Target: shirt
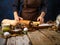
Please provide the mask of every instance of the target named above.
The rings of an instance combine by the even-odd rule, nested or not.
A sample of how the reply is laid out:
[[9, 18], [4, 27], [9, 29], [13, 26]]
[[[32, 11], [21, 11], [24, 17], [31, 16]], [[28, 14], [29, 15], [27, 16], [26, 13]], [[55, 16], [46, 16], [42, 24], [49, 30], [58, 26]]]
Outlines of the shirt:
[[[18, 11], [19, 16], [21, 14], [23, 2], [25, 0], [14, 0], [14, 2], [12, 6], [13, 7], [13, 11]], [[48, 1], [46, 0], [42, 0], [41, 6], [39, 6], [38, 11], [42, 12], [43, 10], [46, 14], [47, 13], [47, 9]]]

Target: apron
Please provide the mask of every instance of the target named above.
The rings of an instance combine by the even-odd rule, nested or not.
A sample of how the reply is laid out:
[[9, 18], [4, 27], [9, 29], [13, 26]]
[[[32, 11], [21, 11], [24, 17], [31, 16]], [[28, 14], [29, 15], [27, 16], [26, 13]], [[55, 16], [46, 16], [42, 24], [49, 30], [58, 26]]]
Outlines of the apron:
[[40, 11], [39, 13], [38, 10], [38, 8], [41, 4], [41, 0], [24, 0], [24, 3], [21, 15], [22, 18], [26, 20], [36, 21], [38, 16], [39, 16]]

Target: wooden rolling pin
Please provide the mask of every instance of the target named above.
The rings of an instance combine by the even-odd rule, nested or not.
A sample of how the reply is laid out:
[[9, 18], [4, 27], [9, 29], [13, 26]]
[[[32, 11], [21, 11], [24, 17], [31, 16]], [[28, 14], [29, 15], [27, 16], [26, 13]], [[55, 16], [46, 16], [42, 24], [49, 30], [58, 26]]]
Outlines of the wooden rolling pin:
[[20, 20], [19, 23], [22, 24], [29, 25], [30, 21], [28, 20]]
[[31, 25], [29, 24], [33, 25], [37, 25], [41, 23], [36, 21], [24, 20], [20, 20], [19, 22], [20, 24]]

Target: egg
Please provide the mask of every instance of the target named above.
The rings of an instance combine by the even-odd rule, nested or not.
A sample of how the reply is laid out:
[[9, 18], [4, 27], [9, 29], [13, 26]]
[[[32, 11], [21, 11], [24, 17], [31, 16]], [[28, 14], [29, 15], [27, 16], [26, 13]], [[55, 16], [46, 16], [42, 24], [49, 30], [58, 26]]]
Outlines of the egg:
[[55, 26], [59, 26], [60, 22], [60, 13], [56, 18], [56, 23], [57, 25]]
[[28, 28], [26, 27], [22, 30], [27, 31], [28, 31]]
[[11, 34], [8, 32], [4, 32], [4, 36], [9, 36]]

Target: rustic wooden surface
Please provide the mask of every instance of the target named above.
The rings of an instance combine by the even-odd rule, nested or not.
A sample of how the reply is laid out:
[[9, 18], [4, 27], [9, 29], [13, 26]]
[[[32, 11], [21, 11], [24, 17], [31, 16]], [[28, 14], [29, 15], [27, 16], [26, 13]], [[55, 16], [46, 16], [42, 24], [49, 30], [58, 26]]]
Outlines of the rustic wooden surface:
[[27, 33], [27, 35], [22, 35], [8, 38], [7, 41], [6, 43], [6, 39], [0, 38], [0, 45], [6, 45], [4, 44], [9, 45], [60, 45], [60, 33], [50, 30], [45, 29], [42, 29], [33, 31]]
[[5, 43], [6, 39], [2, 38], [0, 38], [0, 45], [5, 45]]
[[41, 30], [40, 32], [45, 35], [48, 39], [50, 39], [53, 44], [56, 45], [60, 45], [60, 33], [50, 30], [42, 30], [44, 31]]
[[[32, 32], [28, 33], [29, 37], [30, 38], [33, 45], [52, 45], [52, 42], [44, 35], [38, 31], [34, 31], [36, 32]], [[48, 42], [48, 43], [47, 44], [47, 42]]]
[[32, 44], [35, 45], [60, 45], [60, 33], [58, 33], [54, 31], [45, 29], [46, 30], [41, 30], [37, 31], [39, 30], [32, 32], [28, 32], [28, 35], [31, 40]]
[[7, 41], [7, 45], [30, 45], [29, 42], [30, 42], [28, 37], [26, 36], [28, 35], [24, 35], [22, 36], [18, 36], [9, 38]]

